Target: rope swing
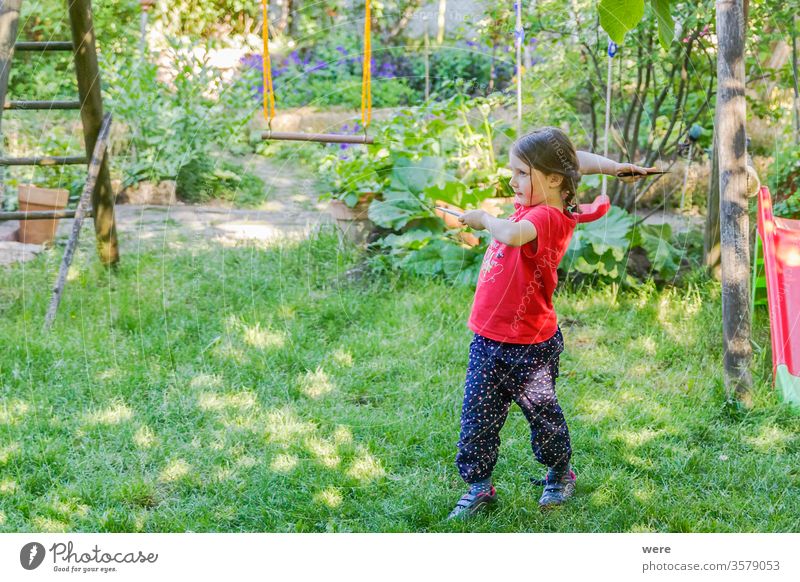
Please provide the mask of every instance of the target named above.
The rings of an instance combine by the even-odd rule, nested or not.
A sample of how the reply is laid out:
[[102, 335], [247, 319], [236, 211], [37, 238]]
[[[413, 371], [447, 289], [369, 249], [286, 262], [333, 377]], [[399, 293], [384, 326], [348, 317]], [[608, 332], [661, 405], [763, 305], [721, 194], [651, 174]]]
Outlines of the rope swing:
[[330, 143], [373, 144], [374, 140], [366, 134], [372, 117], [371, 66], [371, 0], [365, 1], [364, 48], [361, 105], [361, 119], [364, 132], [362, 136], [335, 134], [302, 133], [294, 132], [272, 132], [272, 122], [276, 116], [275, 98], [269, 49], [269, 0], [262, 0], [262, 31], [263, 45], [262, 58], [263, 80], [263, 114], [268, 126], [268, 130], [262, 133], [262, 139], [269, 140], [304, 141]]

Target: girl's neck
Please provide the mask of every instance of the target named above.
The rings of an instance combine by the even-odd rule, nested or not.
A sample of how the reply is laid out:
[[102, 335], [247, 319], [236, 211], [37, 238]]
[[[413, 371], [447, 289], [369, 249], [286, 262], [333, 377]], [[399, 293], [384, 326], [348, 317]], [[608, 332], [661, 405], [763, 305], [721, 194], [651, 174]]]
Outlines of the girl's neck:
[[543, 203], [543, 204], [554, 208], [559, 210], [563, 212], [564, 208], [564, 204], [560, 190], [557, 192], [551, 192], [547, 194]]

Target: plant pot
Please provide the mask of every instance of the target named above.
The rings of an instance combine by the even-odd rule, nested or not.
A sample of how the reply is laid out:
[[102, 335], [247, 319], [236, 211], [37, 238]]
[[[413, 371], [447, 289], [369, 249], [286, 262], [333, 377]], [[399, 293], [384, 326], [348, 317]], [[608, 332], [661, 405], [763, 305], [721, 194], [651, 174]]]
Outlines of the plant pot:
[[[447, 229], [463, 229], [464, 225], [459, 221], [457, 217], [436, 209], [435, 213], [438, 217], [442, 218]], [[480, 244], [480, 241], [473, 233], [461, 230], [458, 234], [459, 238], [468, 245], [473, 247]], [[435, 205], [451, 209], [458, 212], [464, 213], [466, 211], [452, 204], [439, 200], [435, 200]]]
[[330, 201], [329, 212], [347, 238], [356, 243], [360, 244], [365, 242], [369, 234], [374, 229], [374, 224], [368, 219], [368, 209], [371, 201], [378, 196], [376, 193], [369, 192], [361, 195], [356, 205], [352, 208], [348, 207], [343, 201], [334, 199]]
[[[19, 209], [24, 212], [58, 210], [66, 208], [70, 193], [65, 189], [56, 189], [40, 188], [30, 184], [20, 184], [19, 189]], [[50, 242], [54, 239], [59, 219], [50, 219], [40, 220], [21, 220], [18, 235], [19, 242], [30, 244], [42, 244]]]
[[[514, 197], [495, 197], [485, 199], [481, 201], [480, 208], [495, 216], [501, 214], [503, 205], [509, 204], [513, 204]], [[445, 226], [449, 229], [461, 229], [464, 227], [455, 216], [436, 210], [436, 215], [443, 219]], [[459, 238], [467, 244], [474, 247], [480, 244], [480, 240], [473, 234], [462, 230], [459, 234]], [[442, 206], [460, 212], [466, 211], [452, 204], [439, 200], [435, 201], [436, 206]]]
[[513, 205], [514, 201], [514, 197], [494, 197], [492, 198], [488, 198], [481, 201], [480, 208], [496, 216], [502, 213], [503, 209], [502, 206], [509, 204]]

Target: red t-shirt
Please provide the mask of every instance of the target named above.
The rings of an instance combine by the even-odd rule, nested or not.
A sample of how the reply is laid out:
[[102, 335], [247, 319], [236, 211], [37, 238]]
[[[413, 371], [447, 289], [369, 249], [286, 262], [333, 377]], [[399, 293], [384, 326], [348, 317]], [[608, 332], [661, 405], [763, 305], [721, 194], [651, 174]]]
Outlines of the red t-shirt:
[[552, 296], [558, 281], [557, 268], [567, 248], [577, 221], [570, 213], [545, 205], [525, 206], [515, 202], [515, 212], [507, 219], [513, 222], [524, 220], [531, 222], [536, 228], [537, 236], [534, 240], [519, 247], [503, 244], [493, 239], [486, 251], [479, 276], [468, 326], [475, 333], [497, 341], [520, 344], [540, 343], [551, 338], [557, 329], [557, 319], [552, 302]]

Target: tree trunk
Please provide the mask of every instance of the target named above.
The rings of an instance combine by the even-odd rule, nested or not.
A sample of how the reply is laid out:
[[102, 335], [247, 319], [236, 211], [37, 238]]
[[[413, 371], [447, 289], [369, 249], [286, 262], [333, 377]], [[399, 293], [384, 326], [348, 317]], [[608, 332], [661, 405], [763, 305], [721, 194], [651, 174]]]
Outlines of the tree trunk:
[[[718, 280], [721, 278], [720, 254], [720, 199], [719, 176], [719, 155], [718, 134], [716, 128], [713, 137], [713, 142], [711, 156], [711, 168], [707, 198], [707, 210], [704, 240], [704, 263], [712, 276]], [[715, 117], [714, 127], [718, 128], [718, 124]]]
[[727, 393], [746, 405], [750, 405], [752, 381], [749, 367], [751, 362], [749, 276], [750, 272], [749, 223], [747, 191], [746, 150], [745, 122], [746, 118], [744, 49], [745, 9], [743, 0], [717, 0], [718, 61], [717, 128], [719, 142], [722, 290], [725, 384]]
[[[21, 0], [4, 0], [0, 6], [0, 103], [5, 103], [11, 65], [18, 28]], [[4, 168], [0, 165], [0, 208], [4, 199], [5, 183]], [[0, 138], [0, 157], [2, 153], [2, 142]], [[0, 106], [0, 124], [2, 121], [2, 110]]]

